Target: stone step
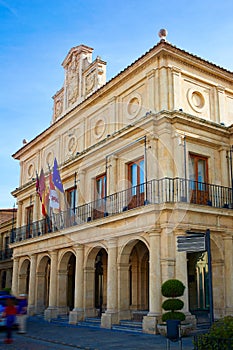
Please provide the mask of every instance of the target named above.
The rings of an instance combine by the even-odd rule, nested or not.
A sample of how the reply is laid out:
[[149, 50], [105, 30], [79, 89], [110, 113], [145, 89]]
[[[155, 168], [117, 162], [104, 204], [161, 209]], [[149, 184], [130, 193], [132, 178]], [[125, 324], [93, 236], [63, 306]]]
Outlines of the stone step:
[[[127, 332], [142, 333], [142, 322], [135, 321], [129, 320], [124, 320], [120, 321], [120, 324], [116, 324], [112, 326], [112, 330], [122, 331]], [[76, 326], [84, 327], [97, 328], [101, 328], [101, 319], [97, 317], [88, 317], [83, 321], [78, 322]], [[59, 315], [58, 318], [54, 318], [49, 321], [52, 323], [61, 326], [68, 326], [69, 324], [69, 319], [68, 315]]]
[[64, 324], [64, 325], [69, 323], [69, 319], [62, 319], [56, 318], [58, 319], [52, 319], [51, 318], [50, 323], [57, 324]]
[[121, 324], [117, 325], [113, 325], [112, 327], [112, 330], [120, 331], [129, 332], [138, 333], [142, 333], [142, 327], [138, 327], [126, 325], [122, 325]]
[[112, 328], [114, 330], [123, 331], [128, 332], [126, 331], [131, 332], [142, 333], [142, 322], [129, 320], [122, 320], [121, 319], [120, 324], [113, 325]]
[[142, 322], [127, 320], [121, 320], [120, 323], [121, 326], [123, 326], [135, 328], [142, 328]]
[[87, 317], [86, 319], [85, 317], [85, 322], [95, 323], [99, 323], [100, 324], [101, 323], [101, 319], [96, 317]]
[[92, 317], [94, 318], [89, 317], [87, 318], [83, 321], [78, 322], [78, 326], [97, 328], [100, 328], [101, 326], [101, 319], [99, 318]]

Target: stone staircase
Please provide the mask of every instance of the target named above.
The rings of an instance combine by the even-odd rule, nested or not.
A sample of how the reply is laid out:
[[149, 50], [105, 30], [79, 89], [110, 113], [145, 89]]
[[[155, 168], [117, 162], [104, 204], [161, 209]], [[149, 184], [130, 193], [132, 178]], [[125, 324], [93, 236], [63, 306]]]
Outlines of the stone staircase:
[[[84, 327], [97, 328], [101, 328], [101, 319], [97, 317], [87, 317], [84, 321], [80, 321], [77, 325], [69, 325], [69, 317], [66, 315], [61, 315], [57, 318], [51, 319], [50, 322], [51, 323], [61, 326], [73, 326]], [[116, 324], [112, 326], [112, 330], [121, 331], [127, 332], [142, 333], [142, 322], [135, 321], [129, 320], [123, 320], [118, 324]]]
[[101, 326], [101, 319], [98, 317], [88, 317], [83, 321], [79, 321], [77, 325], [83, 327], [100, 328]]
[[129, 320], [121, 320], [119, 324], [115, 325], [112, 326], [112, 330], [123, 331], [127, 332], [142, 333], [142, 322], [135, 321]]

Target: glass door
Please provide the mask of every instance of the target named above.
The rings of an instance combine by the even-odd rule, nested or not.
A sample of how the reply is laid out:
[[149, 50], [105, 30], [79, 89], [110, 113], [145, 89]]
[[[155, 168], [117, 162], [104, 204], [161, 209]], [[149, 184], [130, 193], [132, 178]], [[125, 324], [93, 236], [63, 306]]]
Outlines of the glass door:
[[129, 165], [129, 180], [132, 186], [130, 190], [128, 202], [128, 208], [131, 209], [140, 206], [144, 204], [145, 181], [144, 176], [144, 159], [142, 158], [130, 164]]
[[208, 204], [209, 197], [208, 192], [208, 165], [207, 158], [201, 156], [190, 154], [189, 159], [189, 169], [190, 189], [191, 201], [192, 203], [201, 204]]

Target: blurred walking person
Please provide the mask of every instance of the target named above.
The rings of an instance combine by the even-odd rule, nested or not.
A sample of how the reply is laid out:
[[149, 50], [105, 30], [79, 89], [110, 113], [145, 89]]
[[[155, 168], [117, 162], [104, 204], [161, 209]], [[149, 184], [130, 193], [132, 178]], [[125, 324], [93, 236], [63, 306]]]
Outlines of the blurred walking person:
[[15, 323], [17, 310], [15, 304], [14, 306], [14, 301], [13, 299], [9, 297], [6, 301], [6, 307], [3, 313], [4, 317], [6, 317], [6, 337], [4, 341], [5, 344], [10, 344], [13, 342], [12, 335], [12, 328], [14, 324]]

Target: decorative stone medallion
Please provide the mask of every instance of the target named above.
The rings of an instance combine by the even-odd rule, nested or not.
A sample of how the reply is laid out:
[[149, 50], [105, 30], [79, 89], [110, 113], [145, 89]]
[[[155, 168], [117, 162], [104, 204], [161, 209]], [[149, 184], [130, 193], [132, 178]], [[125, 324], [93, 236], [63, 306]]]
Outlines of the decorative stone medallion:
[[68, 144], [68, 150], [69, 154], [73, 154], [75, 152], [77, 145], [77, 141], [75, 136], [73, 136], [69, 139]]
[[141, 96], [138, 94], [133, 94], [135, 95], [131, 97], [127, 104], [127, 114], [129, 119], [131, 119], [135, 118], [138, 114], [140, 112], [142, 103], [141, 100]]
[[31, 179], [32, 178], [34, 174], [34, 170], [35, 168], [34, 163], [30, 163], [28, 167], [28, 169], [27, 174], [29, 179]]
[[197, 112], [201, 113], [205, 105], [205, 99], [203, 95], [200, 91], [193, 89], [189, 89], [187, 95], [188, 101], [192, 109], [196, 111]]
[[97, 137], [95, 138], [100, 138], [103, 134], [105, 130], [106, 126], [105, 120], [103, 119], [98, 119], [96, 123], [95, 122], [94, 131], [94, 135]]

